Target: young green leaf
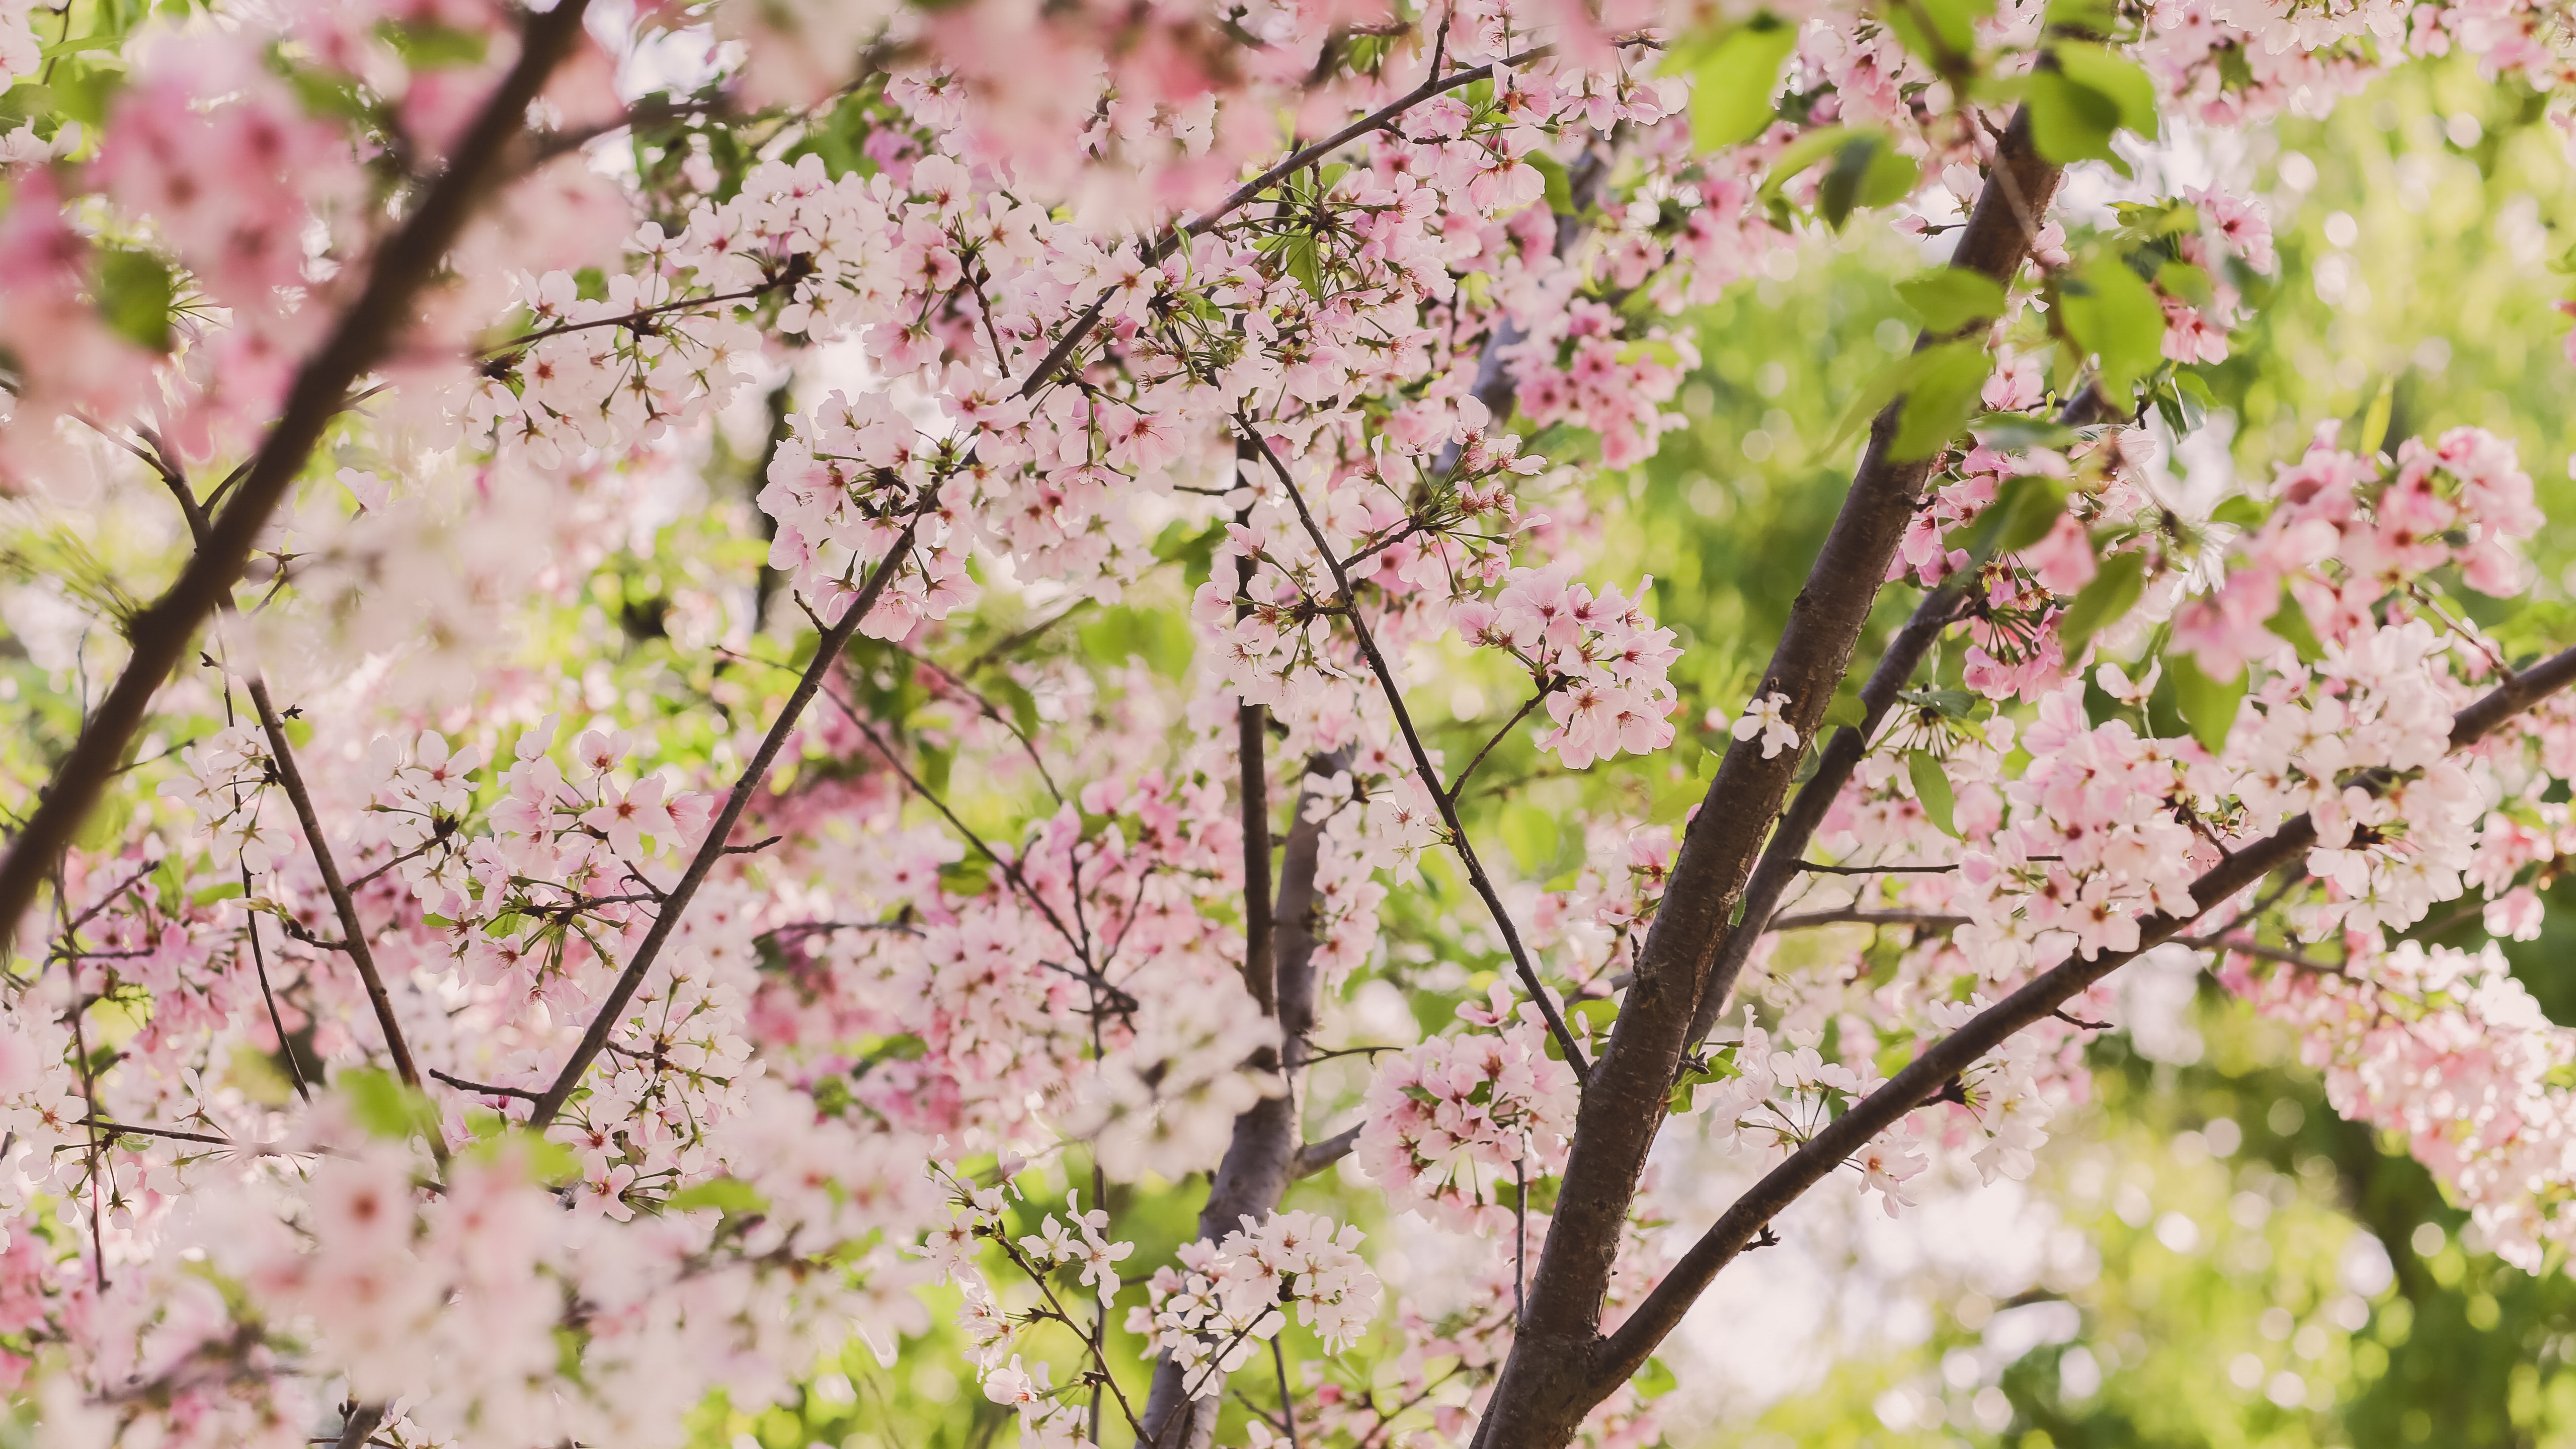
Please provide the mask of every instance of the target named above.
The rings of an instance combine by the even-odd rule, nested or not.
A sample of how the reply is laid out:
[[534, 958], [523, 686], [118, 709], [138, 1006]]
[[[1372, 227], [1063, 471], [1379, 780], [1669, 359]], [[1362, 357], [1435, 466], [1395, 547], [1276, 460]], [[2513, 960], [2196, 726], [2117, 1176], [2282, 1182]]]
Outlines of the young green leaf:
[[2082, 351], [2094, 355], [2099, 361], [2099, 386], [2117, 411], [2124, 411], [2139, 379], [2160, 364], [2165, 323], [2162, 306], [2146, 283], [2119, 256], [2107, 254], [2094, 258], [2058, 283], [2061, 320]]
[[2047, 536], [2066, 507], [2067, 493], [2063, 484], [2042, 475], [2026, 474], [2009, 480], [1995, 506], [1994, 551], [2009, 554], [2031, 546]]
[[171, 307], [176, 292], [169, 267], [150, 252], [114, 248], [101, 256], [98, 295], [100, 310], [110, 328], [142, 348], [155, 352], [167, 352], [171, 345]]
[[2382, 380], [2364, 414], [2359, 432], [2358, 451], [2365, 456], [2379, 452], [2386, 440], [2393, 412], [2394, 378]]
[[2296, 600], [2285, 583], [2282, 590], [2280, 605], [2265, 626], [2270, 632], [2291, 644], [2304, 662], [2314, 663], [2324, 659], [2324, 650], [2311, 625], [2305, 610]]
[[2166, 676], [2173, 682], [2177, 707], [2194, 737], [2213, 753], [2220, 751], [2238, 713], [2238, 703], [2246, 692], [2247, 672], [2241, 667], [2230, 680], [2214, 680], [2204, 673], [2190, 654], [2178, 650], [2165, 655]]
[[2100, 558], [2095, 578], [2079, 592], [2058, 625], [2063, 656], [2070, 664], [2080, 659], [2093, 634], [2124, 616], [2142, 595], [2145, 559], [2140, 553], [2123, 552]]
[[2213, 509], [2209, 517], [2209, 522], [2249, 529], [2258, 525], [2268, 515], [2263, 504], [2242, 494], [2226, 499]]
[[1759, 135], [1776, 118], [1775, 101], [1781, 67], [1795, 45], [1797, 29], [1765, 14], [1732, 31], [1712, 46], [1694, 67], [1690, 118], [1694, 148], [1704, 153], [1740, 144]]
[[2003, 287], [1984, 274], [1953, 267], [1942, 267], [1896, 285], [1895, 290], [1901, 302], [1934, 332], [1951, 332], [2001, 315], [2007, 303]]
[[1930, 347], [1906, 359], [1901, 377], [1904, 399], [1889, 455], [1907, 461], [1936, 455], [1960, 435], [1976, 406], [1990, 366], [1981, 338], [1962, 338]]
[[1928, 819], [1944, 833], [1956, 838], [1959, 834], [1955, 824], [1955, 796], [1952, 784], [1939, 760], [1927, 750], [1918, 748], [1909, 752], [1908, 761], [1909, 778]]
[[768, 1205], [766, 1198], [750, 1183], [734, 1177], [718, 1177], [680, 1190], [669, 1197], [665, 1206], [672, 1211], [690, 1211], [713, 1209], [730, 1216], [744, 1216], [765, 1210]]
[[419, 1133], [435, 1133], [438, 1129], [438, 1113], [425, 1095], [406, 1086], [391, 1073], [375, 1068], [354, 1068], [335, 1073], [334, 1082], [347, 1097], [352, 1119], [365, 1131], [380, 1138], [401, 1139]]
[[2142, 66], [2100, 45], [2061, 43], [2051, 51], [2061, 72], [2072, 81], [2112, 103], [2116, 125], [2152, 141], [2159, 129], [2154, 85]]

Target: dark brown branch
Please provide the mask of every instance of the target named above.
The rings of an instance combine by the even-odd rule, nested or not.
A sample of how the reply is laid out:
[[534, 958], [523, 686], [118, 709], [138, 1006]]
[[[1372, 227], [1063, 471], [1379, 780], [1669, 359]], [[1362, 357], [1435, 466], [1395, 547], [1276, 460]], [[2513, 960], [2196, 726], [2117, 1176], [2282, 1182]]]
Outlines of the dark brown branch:
[[130, 660], [63, 760], [0, 864], [0, 939], [10, 939], [56, 861], [86, 821], [150, 710], [152, 699], [186, 654], [199, 628], [232, 593], [261, 534], [357, 378], [387, 353], [416, 316], [416, 302], [480, 203], [504, 180], [527, 109], [557, 65], [580, 39], [588, 0], [560, 0], [554, 8], [526, 17], [518, 59], [493, 92], [408, 220], [390, 237], [369, 266], [363, 287], [318, 351], [299, 370], [278, 418], [176, 581], [130, 627]]
[[1453, 802], [1442, 790], [1439, 776], [1412, 722], [1400, 688], [1357, 606], [1355, 589], [1281, 459], [1250, 420], [1239, 411], [1234, 416], [1241, 437], [1249, 440], [1285, 489], [1304, 528], [1333, 575], [1341, 608], [1348, 614], [1359, 649], [1381, 687], [1425, 792], [1431, 796], [1448, 832], [1452, 846], [1502, 936], [1524, 987], [1537, 1005], [1580, 1085], [1589, 1075], [1589, 1064], [1539, 975], [1502, 900], [1483, 869]]
[[1544, 687], [1522, 705], [1508, 721], [1490, 737], [1486, 743], [1443, 791], [1444, 797], [1454, 805], [1471, 777], [1495, 747], [1546, 698], [1550, 690]]
[[[1280, 1094], [1258, 1102], [1238, 1116], [1199, 1217], [1198, 1236], [1215, 1240], [1239, 1226], [1241, 1218], [1266, 1219], [1278, 1206], [1289, 1184], [1300, 1176], [1304, 1068], [1313, 1057], [1305, 1043], [1314, 1028], [1321, 981], [1315, 962], [1316, 875], [1324, 823], [1307, 819], [1313, 794], [1300, 788], [1287, 840], [1275, 908], [1265, 903], [1264, 915], [1270, 926], [1276, 1011], [1282, 1038]], [[1191, 1395], [1180, 1365], [1167, 1357], [1156, 1366], [1144, 1414], [1151, 1441], [1168, 1449], [1205, 1449], [1215, 1432], [1217, 1399]], [[1305, 773], [1310, 780], [1327, 779], [1347, 767], [1346, 751], [1312, 758]]]
[[218, 1135], [126, 1123], [87, 1115], [73, 1125], [104, 1130], [112, 1136], [133, 1135], [209, 1145], [231, 1150], [278, 1156], [282, 1150], [271, 1143], [245, 1143]]
[[343, 1430], [337, 1441], [337, 1449], [362, 1449], [387, 1416], [387, 1406], [382, 1404], [353, 1404], [348, 1408]]
[[[1801, 751], [1781, 751], [1768, 760], [1751, 741], [1734, 742], [1684, 840], [1610, 1039], [1579, 1108], [1573, 1146], [1530, 1293], [1527, 1313], [1486, 1413], [1485, 1449], [1563, 1445], [1596, 1399], [1592, 1366], [1605, 1297], [1641, 1170], [1666, 1114], [1667, 1097], [1745, 884], [1793, 781]], [[1931, 460], [1892, 457], [1903, 397], [1878, 413], [1850, 491], [1798, 597], [1775, 653], [1753, 693], [1787, 695], [1786, 718], [1802, 740], [1813, 740], [1852, 655], [1929, 473]], [[2028, 238], [2004, 198], [2043, 211], [2060, 177], [2033, 145], [2027, 115], [2014, 117], [1992, 168], [2015, 177], [2009, 188], [1991, 175], [1950, 264], [2007, 285], [2028, 258]], [[1918, 349], [1982, 331], [1982, 320], [1953, 332], [1919, 337]]]
[[1293, 1176], [1301, 1178], [1326, 1170], [1351, 1152], [1361, 1131], [1361, 1124], [1356, 1124], [1331, 1137], [1306, 1144], [1299, 1148], [1293, 1163]]
[[2282, 963], [2312, 974], [2345, 975], [2345, 968], [2339, 963], [2323, 961], [2296, 951], [2252, 941], [2234, 939], [2225, 931], [2197, 937], [2175, 937], [2178, 944], [2222, 954], [2234, 953]]
[[[1672, 1269], [1618, 1331], [1584, 1354], [1584, 1411], [1642, 1364], [1715, 1276], [1773, 1218], [1881, 1133], [1936, 1095], [2015, 1033], [2058, 1012], [2070, 1000], [2135, 957], [2179, 935], [2192, 920], [2255, 886], [2273, 871], [2300, 864], [2317, 839], [2313, 819], [2304, 813], [2205, 872], [2190, 888], [2196, 910], [2188, 918], [2157, 913], [2140, 920], [2138, 945], [2127, 951], [2104, 951], [2093, 959], [2069, 958], [2029, 982], [1930, 1048], [1831, 1123], [1747, 1191]], [[2576, 649], [2571, 647], [2456, 713], [2449, 743], [2453, 752], [2468, 748], [2515, 714], [2576, 680]]]
[[1765, 929], [1774, 932], [1813, 928], [1839, 924], [1861, 924], [1877, 926], [1908, 926], [1939, 930], [1953, 929], [1968, 923], [1969, 918], [1963, 915], [1845, 908], [1772, 917]]
[[909, 555], [920, 524], [936, 500], [935, 488], [914, 509], [888, 551], [870, 573], [837, 624], [823, 631], [815, 654], [722, 806], [704, 839], [635, 952], [595, 1014], [579, 1045], [533, 1108], [530, 1125], [540, 1129], [554, 1119], [588, 1067], [599, 1054], [693, 898], [719, 860], [727, 855], [727, 840], [825, 678]]
[[[1319, 161], [1353, 141], [1390, 125], [1413, 108], [1437, 96], [1490, 78], [1496, 67], [1515, 68], [1553, 53], [1554, 46], [1541, 46], [1445, 77], [1433, 76], [1412, 91], [1319, 141], [1299, 150], [1235, 190], [1210, 211], [1169, 233], [1146, 252], [1147, 264], [1157, 264], [1174, 253], [1184, 241], [1211, 231], [1225, 218], [1299, 170]], [[1029, 375], [1033, 388], [1051, 378], [1096, 326], [1109, 298], [1106, 293], [1083, 312]], [[1625, 47], [1652, 43], [1633, 36], [1613, 43]]]
[[941, 797], [904, 764], [889, 742], [856, 708], [836, 693], [826, 689], [825, 696], [851, 725], [859, 730], [915, 796], [931, 806], [979, 854], [1000, 871], [1011, 888], [1036, 910], [1087, 968], [1092, 965], [1089, 941], [1066, 922], [1027, 879], [1018, 861], [999, 853], [957, 815]]
[[[326, 839], [322, 822], [293, 753], [290, 741], [263, 678], [253, 673], [245, 684], [270, 747], [273, 763], [301, 827], [342, 929], [340, 944], [355, 965], [400, 1078], [413, 1089], [421, 1087], [421, 1075], [394, 1010], [387, 988], [372, 953], [368, 932]], [[434, 1154], [444, 1161], [447, 1151], [439, 1130], [431, 1126], [425, 1133]]]
[[532, 1102], [541, 1100], [541, 1094], [524, 1089], [477, 1082], [455, 1076], [433, 1068], [427, 1073], [430, 1077], [451, 1087], [474, 1094], [525, 1100]]
[[[1690, 1041], [1702, 1042], [1726, 1007], [1745, 962], [1790, 884], [1794, 881], [1807, 846], [1922, 661], [1944, 630], [1960, 618], [1958, 589], [1946, 583], [1926, 594], [1891, 643], [1859, 693], [1863, 722], [1840, 729], [1819, 754], [1817, 768], [1782, 817], [1745, 888], [1740, 919], [1752, 928], [1731, 931], [1720, 945], [1710, 979], [1695, 1010]], [[2102, 421], [2103, 396], [2097, 385], [2088, 384], [2060, 410], [2057, 421], [2072, 428]]]
[[1786, 810], [1745, 888], [1742, 921], [1751, 928], [1734, 931], [1721, 943], [1694, 1015], [1689, 1041], [1704, 1040], [1731, 996], [1737, 978], [1783, 894], [1800, 873], [1805, 849], [1867, 750], [1869, 744], [1932, 645], [1955, 618], [1956, 592], [1945, 586], [1928, 593], [1894, 639], [1859, 694], [1864, 719], [1858, 727], [1842, 727], [1819, 754], [1817, 769]]

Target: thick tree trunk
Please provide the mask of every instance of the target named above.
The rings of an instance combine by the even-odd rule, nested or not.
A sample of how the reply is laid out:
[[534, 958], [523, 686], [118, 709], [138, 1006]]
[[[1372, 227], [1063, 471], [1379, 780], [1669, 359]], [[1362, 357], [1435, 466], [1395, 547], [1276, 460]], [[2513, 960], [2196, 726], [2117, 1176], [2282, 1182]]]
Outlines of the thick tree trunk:
[[[1731, 747], [1686, 837], [1621, 1011], [1579, 1109], [1572, 1153], [1528, 1298], [1527, 1312], [1479, 1434], [1486, 1449], [1564, 1445], [1614, 1383], [1600, 1376], [1602, 1307], [1640, 1173], [1664, 1116], [1667, 1097], [1746, 878], [1792, 783], [1799, 751], [1764, 759], [1752, 741]], [[1928, 474], [1931, 462], [1889, 456], [1902, 398], [1879, 414], [1852, 487], [1755, 694], [1783, 693], [1801, 740], [1811, 740], [1842, 677]], [[2036, 153], [2026, 115], [2017, 114], [2005, 132], [1982, 194], [1951, 263], [2007, 283], [2021, 268], [2059, 179], [2059, 170]]]

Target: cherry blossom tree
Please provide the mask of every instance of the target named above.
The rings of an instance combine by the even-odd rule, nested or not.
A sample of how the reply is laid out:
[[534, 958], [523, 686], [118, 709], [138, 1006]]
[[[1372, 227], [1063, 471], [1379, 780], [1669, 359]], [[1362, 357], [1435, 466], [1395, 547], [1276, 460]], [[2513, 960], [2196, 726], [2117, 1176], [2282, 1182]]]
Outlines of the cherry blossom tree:
[[[950, 1303], [971, 1376], [1032, 1443], [1643, 1445], [1663, 1432], [1641, 1373], [1711, 1281], [1811, 1192], [1906, 1209], [1928, 1181], [2025, 1177], [2119, 1012], [2114, 973], [2148, 952], [2199, 952], [2247, 1011], [2286, 1025], [2343, 1115], [2399, 1135], [2504, 1253], [2533, 1272], [2576, 1238], [2576, 1046], [2485, 947], [2427, 946], [2417, 928], [2468, 910], [2491, 941], [2536, 936], [2571, 826], [2548, 792], [2576, 777], [2576, 654], [2481, 628], [2467, 599], [2526, 593], [2536, 495], [2511, 445], [2470, 425], [2385, 444], [2386, 415], [2209, 506], [2187, 505], [2165, 461], [2213, 405], [2209, 379], [2279, 265], [2263, 203], [2242, 186], [2174, 182], [2166, 147], [2321, 110], [2411, 57], [2450, 55], [2563, 107], [2568, 16], [2514, 1], [2086, 3], [938, 5], [74, 0], [0, 7], [0, 312], [16, 780], [0, 902], [11, 940], [0, 1032], [0, 1385], [48, 1445], [667, 1445], [707, 1393], [765, 1403], [853, 1333], [892, 1359]], [[1651, 580], [1610, 577], [1590, 481], [1650, 458], [1697, 356], [1693, 312], [1782, 258], [1875, 229], [1921, 263], [1898, 291], [1922, 327], [1844, 427], [1851, 481], [1780, 634], [1727, 699], [1694, 696]], [[1291, 1199], [1327, 1169], [1471, 1264], [1438, 1313], [1391, 1292], [1364, 1228]], [[1571, 868], [1542, 876], [1500, 844], [1484, 792], [1500, 759], [1590, 781]], [[1686, 1138], [1752, 1174], [1714, 1222], [1668, 1193], [1657, 1151]], [[1509, 696], [1499, 730], [1437, 720], [1430, 702], [1468, 680]], [[1178, 1193], [1195, 1237], [1152, 1245], [1136, 1204]], [[1381, 1044], [1359, 1026], [1388, 994], [1434, 1028]], [[1772, 960], [1786, 934], [1849, 939], [1824, 969]]]

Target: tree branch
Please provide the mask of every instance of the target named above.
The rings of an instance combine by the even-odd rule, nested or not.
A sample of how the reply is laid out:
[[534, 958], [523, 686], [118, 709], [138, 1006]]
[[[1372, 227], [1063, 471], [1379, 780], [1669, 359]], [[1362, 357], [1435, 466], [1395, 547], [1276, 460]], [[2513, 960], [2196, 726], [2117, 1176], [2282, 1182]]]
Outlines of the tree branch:
[[420, 1088], [422, 1077], [391, 1004], [388, 989], [373, 956], [368, 933], [326, 838], [324, 828], [264, 679], [254, 673], [246, 679], [247, 690], [267, 739], [278, 775], [305, 836], [343, 932], [340, 947], [350, 956], [360, 976], [399, 1075], [408, 1087]]
[[[1276, 1210], [1289, 1184], [1300, 1176], [1304, 1067], [1312, 1056], [1305, 1043], [1314, 1026], [1321, 982], [1315, 963], [1316, 876], [1324, 823], [1308, 819], [1311, 791], [1301, 787], [1288, 836], [1275, 908], [1265, 900], [1262, 913], [1273, 939], [1268, 951], [1274, 964], [1274, 997], [1281, 1033], [1281, 1094], [1259, 1101], [1236, 1118], [1228, 1147], [1213, 1177], [1198, 1222], [1198, 1237], [1217, 1240], [1247, 1217], [1262, 1221]], [[1188, 1393], [1206, 1384], [1185, 1382], [1182, 1366], [1167, 1355], [1157, 1363], [1143, 1417], [1149, 1443], [1168, 1449], [1206, 1449], [1216, 1429], [1218, 1398]], [[1347, 750], [1314, 757], [1305, 767], [1308, 779], [1326, 779], [1348, 767]], [[1262, 870], [1267, 891], [1267, 843]], [[1178, 1432], [1183, 1414], [1189, 1427]]]
[[[1690, 1042], [1702, 1042], [1725, 1009], [1743, 967], [1786, 890], [1795, 879], [1808, 844], [1932, 645], [1960, 616], [1958, 588], [1947, 582], [1927, 593], [1891, 643], [1860, 692], [1862, 724], [1840, 729], [1819, 755], [1816, 773], [1802, 786], [1769, 841], [1744, 891], [1741, 921], [1751, 928], [1730, 931], [1720, 946], [1712, 972], [1694, 1014]], [[2105, 403], [2097, 383], [2089, 383], [2059, 409], [2058, 423], [2078, 428], [2104, 419]]]
[[1389, 667], [1357, 607], [1354, 587], [1281, 459], [1247, 417], [1239, 411], [1233, 416], [1242, 437], [1249, 439], [1286, 490], [1302, 524], [1333, 575], [1342, 607], [1352, 624], [1360, 650], [1388, 700], [1393, 719], [1406, 744], [1421, 784], [1436, 806], [1470, 880], [1497, 925], [1524, 986], [1540, 1010], [1580, 1085], [1590, 1074], [1589, 1063], [1543, 983], [1504, 904], [1483, 869], [1452, 800], [1444, 792]]
[[262, 532], [358, 376], [381, 359], [416, 315], [414, 303], [487, 193], [504, 180], [511, 146], [546, 79], [580, 39], [588, 0], [559, 0], [555, 8], [526, 17], [518, 60], [492, 93], [411, 216], [378, 252], [361, 291], [322, 346], [299, 370], [276, 421], [175, 583], [133, 622], [129, 662], [52, 777], [0, 864], [0, 941], [11, 940], [49, 871], [87, 819], [145, 718], [162, 683], [184, 657], [199, 627], [231, 594]]
[[[2138, 945], [2126, 951], [2105, 951], [2090, 960], [2072, 956], [2021, 987], [1924, 1052], [1812, 1138], [1748, 1190], [1668, 1273], [1619, 1329], [1588, 1356], [1585, 1410], [1639, 1367], [1711, 1281], [1779, 1212], [2015, 1033], [2056, 1013], [2068, 1001], [2130, 960], [2175, 937], [2194, 920], [2284, 867], [2301, 862], [2317, 838], [2313, 818], [2304, 813], [2205, 872], [2190, 888], [2195, 910], [2190, 917], [2152, 914], [2139, 922]], [[2455, 714], [2449, 747], [2455, 752], [2469, 747], [2519, 711], [2576, 680], [2576, 647], [2532, 668]]]
[[[1608, 1284], [1638, 1179], [1665, 1113], [1667, 1096], [1745, 882], [1792, 782], [1801, 751], [1782, 751], [1767, 761], [1750, 741], [1731, 746], [1685, 839], [1604, 1055], [1579, 1108], [1573, 1147], [1529, 1297], [1528, 1310], [1486, 1414], [1485, 1449], [1566, 1443], [1593, 1402], [1590, 1366]], [[1787, 720], [1810, 741], [1843, 675], [1932, 464], [1890, 456], [1904, 398], [1879, 412], [1854, 481], [1755, 693], [1787, 695]], [[2032, 143], [2027, 115], [2016, 115], [1999, 147], [1994, 170], [2013, 174], [2010, 188], [1991, 175], [1950, 264], [2007, 285], [2027, 258], [2028, 237], [2004, 198], [2043, 211], [2060, 177]], [[1981, 320], [1956, 331], [1918, 337], [1917, 350], [1983, 329]]]
[[1356, 1124], [1331, 1137], [1309, 1143], [1299, 1148], [1293, 1163], [1293, 1175], [1302, 1178], [1326, 1170], [1351, 1152], [1362, 1129], [1362, 1124]]
[[1858, 727], [1841, 727], [1819, 755], [1816, 772], [1799, 791], [1771, 837], [1744, 891], [1741, 920], [1747, 928], [1730, 931], [1720, 945], [1692, 1020], [1689, 1042], [1704, 1041], [1731, 995], [1736, 980], [1786, 890], [1801, 872], [1806, 847], [1867, 751], [1867, 747], [1934, 642], [1955, 618], [1956, 592], [1946, 585], [1927, 594], [1891, 643], [1859, 694], [1864, 718]]
[[1969, 918], [1963, 915], [1852, 908], [1844, 908], [1789, 915], [1773, 916], [1764, 928], [1768, 933], [1811, 928], [1840, 924], [1864, 924], [1878, 926], [1912, 926], [1933, 929], [1952, 929], [1968, 923]]
[[592, 1061], [597, 1057], [691, 901], [716, 864], [727, 854], [727, 840], [823, 681], [908, 556], [920, 524], [936, 501], [935, 487], [918, 503], [891, 547], [869, 575], [837, 624], [823, 631], [815, 654], [728, 796], [706, 836], [641, 943], [594, 1016], [579, 1045], [532, 1110], [530, 1126], [540, 1131], [556, 1116]]
[[[1437, 96], [1490, 78], [1497, 66], [1511, 69], [1552, 54], [1554, 46], [1538, 46], [1446, 77], [1432, 76], [1414, 90], [1321, 140], [1299, 150], [1235, 190], [1209, 212], [1173, 230], [1146, 252], [1146, 263], [1157, 264], [1177, 250], [1185, 238], [1193, 238], [1212, 230], [1228, 215], [1252, 201], [1291, 174], [1326, 157], [1352, 141], [1390, 125], [1414, 107]], [[1096, 326], [1106, 307], [1108, 292], [1086, 309], [1029, 375], [1033, 387], [1052, 377]], [[1614, 41], [1614, 46], [1631, 47], [1653, 43], [1637, 36]]]

